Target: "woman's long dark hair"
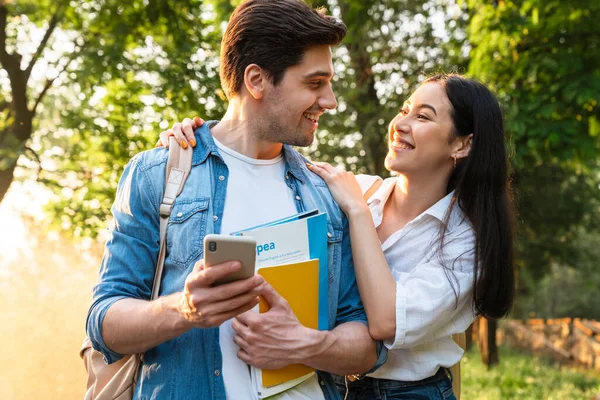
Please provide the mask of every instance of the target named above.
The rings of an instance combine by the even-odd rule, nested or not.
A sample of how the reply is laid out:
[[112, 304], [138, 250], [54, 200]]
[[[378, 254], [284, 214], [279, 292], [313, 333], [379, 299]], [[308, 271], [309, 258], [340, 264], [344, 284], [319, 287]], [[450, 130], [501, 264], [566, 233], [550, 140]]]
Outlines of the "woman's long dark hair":
[[[513, 216], [512, 199], [508, 174], [508, 165], [502, 114], [497, 100], [486, 86], [476, 81], [452, 74], [441, 74], [429, 78], [424, 83], [436, 82], [442, 85], [452, 105], [453, 130], [451, 139], [473, 134], [471, 148], [468, 156], [457, 163], [449, 180], [447, 192], [456, 191], [451, 207], [458, 204], [470, 221], [475, 232], [475, 251], [473, 296], [475, 312], [486, 317], [499, 318], [505, 316], [511, 308], [513, 302], [515, 289], [513, 235]], [[450, 212], [446, 217], [446, 228]]]

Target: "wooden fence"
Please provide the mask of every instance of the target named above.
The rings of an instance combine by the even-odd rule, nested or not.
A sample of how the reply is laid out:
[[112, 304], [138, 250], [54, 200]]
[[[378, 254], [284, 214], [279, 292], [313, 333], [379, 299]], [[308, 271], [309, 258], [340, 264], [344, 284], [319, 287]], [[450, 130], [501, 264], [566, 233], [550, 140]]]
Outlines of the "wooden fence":
[[502, 323], [498, 332], [498, 342], [529, 350], [533, 352], [547, 354], [558, 360], [573, 362], [600, 371], [600, 322], [592, 320], [572, 318], [556, 319], [507, 320]]

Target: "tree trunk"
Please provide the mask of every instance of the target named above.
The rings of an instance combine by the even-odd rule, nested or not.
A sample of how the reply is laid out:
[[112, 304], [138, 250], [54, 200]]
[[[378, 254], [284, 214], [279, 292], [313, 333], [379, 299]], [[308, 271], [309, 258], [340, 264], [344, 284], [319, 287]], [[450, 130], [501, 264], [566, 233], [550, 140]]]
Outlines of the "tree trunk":
[[14, 180], [14, 172], [18, 163], [19, 157], [24, 154], [26, 142], [31, 138], [32, 132], [34, 113], [26, 112], [21, 112], [16, 114], [20, 116], [20, 123], [13, 124], [10, 128], [5, 131], [0, 132], [0, 157], [2, 157], [0, 168], [0, 203], [2, 202], [10, 186]]
[[483, 363], [487, 369], [499, 363], [498, 352], [496, 340], [497, 320], [480, 317], [478, 320], [478, 345], [481, 355]]
[[[41, 55], [58, 23], [60, 17], [59, 13], [54, 14], [50, 21], [49, 26], [32, 59], [25, 70], [21, 69], [22, 54], [17, 53], [18, 49], [9, 52], [6, 47], [7, 35], [6, 31], [7, 21], [10, 17], [5, 1], [0, 0], [0, 65], [8, 76], [11, 89], [10, 93], [11, 97], [10, 104], [2, 100], [0, 108], [3, 113], [8, 108], [8, 113], [4, 115], [3, 125], [8, 127], [0, 133], [0, 153], [4, 159], [0, 171], [0, 202], [2, 201], [14, 179], [14, 173], [19, 156], [23, 154], [25, 144], [31, 137], [33, 130], [33, 119], [35, 115], [37, 106], [53, 83], [54, 79], [47, 81], [44, 88], [39, 94], [32, 109], [28, 107], [30, 93], [27, 89], [30, 75], [39, 55]], [[8, 121], [14, 118], [13, 122], [9, 124]]]
[[466, 349], [464, 350], [469, 351], [472, 347], [473, 343], [474, 327], [474, 325], [478, 322], [476, 321], [468, 327], [465, 333], [466, 338], [466, 342], [465, 345]]
[[0, 203], [1, 203], [10, 186], [14, 179], [14, 171], [17, 164], [17, 160], [12, 163], [5, 169], [0, 169]]

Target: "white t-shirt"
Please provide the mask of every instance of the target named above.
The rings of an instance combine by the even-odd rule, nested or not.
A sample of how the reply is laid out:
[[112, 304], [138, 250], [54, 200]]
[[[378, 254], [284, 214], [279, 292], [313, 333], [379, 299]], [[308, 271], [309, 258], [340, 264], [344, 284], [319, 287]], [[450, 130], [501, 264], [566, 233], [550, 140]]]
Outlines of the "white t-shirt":
[[[215, 143], [228, 168], [229, 175], [221, 229], [223, 235], [292, 215], [297, 213], [293, 191], [288, 187], [284, 178], [285, 172], [285, 162], [282, 155], [270, 160], [261, 160], [253, 159], [229, 149], [215, 139]], [[248, 365], [237, 357], [239, 347], [233, 342], [234, 332], [230, 320], [221, 325], [219, 331], [220, 346], [223, 360], [222, 372], [227, 400], [253, 400], [257, 398], [252, 387]], [[313, 377], [294, 388], [274, 398], [279, 400], [324, 399], [317, 377]]]
[[[440, 366], [451, 367], [461, 359], [463, 351], [451, 338], [452, 334], [464, 332], [475, 318], [472, 303], [472, 288], [475, 238], [473, 229], [463, 212], [455, 205], [450, 215], [442, 255], [439, 250], [439, 231], [454, 193], [452, 192], [411, 221], [403, 228], [392, 234], [382, 245], [384, 255], [396, 282], [396, 334], [394, 340], [383, 342], [389, 350], [387, 362], [369, 377], [406, 381], [420, 380], [434, 375]], [[382, 185], [367, 201], [376, 227], [381, 224], [384, 206], [397, 182], [397, 178], [390, 178], [383, 181]], [[357, 179], [364, 193], [380, 178], [360, 174]], [[452, 286], [442, 266], [452, 269], [451, 279], [458, 294], [457, 303]]]

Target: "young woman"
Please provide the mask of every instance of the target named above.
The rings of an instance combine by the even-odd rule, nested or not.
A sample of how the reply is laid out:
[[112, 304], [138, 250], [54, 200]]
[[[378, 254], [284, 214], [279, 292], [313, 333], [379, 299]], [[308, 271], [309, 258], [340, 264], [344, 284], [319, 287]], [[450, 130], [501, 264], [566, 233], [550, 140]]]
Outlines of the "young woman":
[[[355, 269], [359, 288], [368, 319], [371, 337], [384, 341], [389, 350], [387, 363], [369, 376], [341, 378], [337, 382], [347, 399], [454, 399], [448, 368], [460, 361], [463, 351], [453, 342], [451, 335], [465, 331], [477, 315], [496, 318], [505, 316], [511, 307], [514, 293], [512, 212], [502, 115], [496, 99], [484, 85], [458, 75], [437, 75], [426, 80], [410, 97], [389, 125], [388, 138], [389, 151], [385, 161], [386, 168], [398, 176], [383, 180], [379, 177], [359, 176], [337, 169], [326, 163], [315, 162], [308, 167], [324, 179], [338, 203], [349, 219]], [[180, 127], [176, 127], [175, 134], [179, 141], [185, 139]], [[187, 119], [186, 131], [193, 122]], [[163, 141], [169, 133], [163, 132]]]
[[359, 288], [368, 319], [372, 337], [383, 341], [389, 349], [388, 362], [367, 378], [348, 383], [354, 398], [377, 398], [377, 392], [387, 392], [387, 399], [402, 399], [422, 395], [426, 398], [453, 398], [450, 392], [441, 390], [439, 377], [446, 374], [446, 369], [459, 361], [463, 352], [451, 339], [452, 334], [464, 332], [478, 314], [495, 318], [505, 316], [511, 307], [514, 294], [512, 211], [502, 114], [493, 94], [481, 83], [456, 75], [437, 75], [426, 80], [404, 104], [400, 112], [390, 123], [388, 135], [389, 151], [384, 165], [398, 177], [386, 179], [364, 204], [363, 194], [377, 178], [359, 176], [358, 180], [350, 173], [339, 170], [325, 163], [316, 163], [309, 168], [327, 182], [334, 197], [349, 218], [354, 261]]

